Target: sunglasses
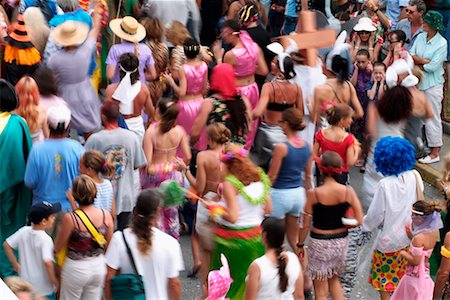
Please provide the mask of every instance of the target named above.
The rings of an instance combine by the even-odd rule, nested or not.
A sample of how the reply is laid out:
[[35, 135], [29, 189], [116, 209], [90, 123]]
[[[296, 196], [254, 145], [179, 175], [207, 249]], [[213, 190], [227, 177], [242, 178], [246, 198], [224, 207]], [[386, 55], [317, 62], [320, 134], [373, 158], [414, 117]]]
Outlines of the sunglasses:
[[392, 40], [388, 40], [388, 42], [392, 44], [395, 43], [400, 42], [398, 41]]
[[364, 34], [367, 35], [372, 33], [368, 31], [367, 31], [358, 31], [358, 34]]
[[412, 14], [416, 12], [415, 10], [405, 9], [406, 13], [408, 14]]

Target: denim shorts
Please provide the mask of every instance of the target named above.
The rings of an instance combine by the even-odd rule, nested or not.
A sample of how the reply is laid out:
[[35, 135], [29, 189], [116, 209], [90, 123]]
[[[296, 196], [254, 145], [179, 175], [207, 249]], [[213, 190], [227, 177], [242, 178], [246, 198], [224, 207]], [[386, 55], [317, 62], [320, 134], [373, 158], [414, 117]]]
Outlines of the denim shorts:
[[297, 22], [298, 18], [296, 17], [285, 16], [284, 25], [284, 30], [283, 30], [285, 35], [287, 35], [296, 30]]
[[300, 213], [303, 209], [306, 202], [306, 195], [304, 187], [296, 187], [298, 188], [284, 189], [271, 188], [272, 208], [272, 216], [280, 219], [284, 219], [286, 214], [287, 215], [296, 217], [300, 217]]

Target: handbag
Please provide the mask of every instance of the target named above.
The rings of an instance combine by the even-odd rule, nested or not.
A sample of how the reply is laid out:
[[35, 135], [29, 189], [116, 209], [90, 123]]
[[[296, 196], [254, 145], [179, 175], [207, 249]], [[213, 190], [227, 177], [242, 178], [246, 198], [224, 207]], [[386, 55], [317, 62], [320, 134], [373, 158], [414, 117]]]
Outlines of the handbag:
[[142, 280], [142, 276], [138, 272], [131, 251], [127, 242], [123, 230], [122, 233], [123, 238], [131, 264], [133, 268], [134, 272], [133, 274], [120, 274], [112, 278], [110, 282], [112, 297], [113, 300], [120, 300], [124, 299], [133, 300], [145, 300], [145, 292], [144, 285]]
[[[78, 216], [89, 232], [94, 239], [102, 249], [104, 249], [106, 245], [106, 241], [107, 242], [105, 238], [98, 230], [93, 224], [86, 214], [81, 209], [77, 209], [74, 213], [78, 215]], [[62, 266], [64, 263], [67, 256], [67, 251], [68, 253], [67, 245], [66, 247], [62, 249], [56, 253], [56, 261], [58, 265], [58, 266]]]
[[423, 200], [425, 200], [424, 194], [422, 190], [420, 188], [420, 184], [419, 179], [415, 171], [413, 171], [414, 173], [414, 175], [416, 183], [416, 194], [417, 198], [416, 201]]

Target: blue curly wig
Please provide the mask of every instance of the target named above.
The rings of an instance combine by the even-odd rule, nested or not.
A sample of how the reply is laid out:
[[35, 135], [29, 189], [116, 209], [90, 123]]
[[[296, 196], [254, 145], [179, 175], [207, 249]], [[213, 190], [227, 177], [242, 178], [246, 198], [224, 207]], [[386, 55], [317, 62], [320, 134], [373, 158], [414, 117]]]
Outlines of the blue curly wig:
[[376, 170], [386, 176], [394, 175], [397, 176], [406, 171], [413, 169], [415, 162], [415, 150], [411, 143], [406, 140], [406, 139], [398, 137], [392, 137], [388, 136], [381, 139], [377, 142], [374, 153], [374, 161], [376, 166]]

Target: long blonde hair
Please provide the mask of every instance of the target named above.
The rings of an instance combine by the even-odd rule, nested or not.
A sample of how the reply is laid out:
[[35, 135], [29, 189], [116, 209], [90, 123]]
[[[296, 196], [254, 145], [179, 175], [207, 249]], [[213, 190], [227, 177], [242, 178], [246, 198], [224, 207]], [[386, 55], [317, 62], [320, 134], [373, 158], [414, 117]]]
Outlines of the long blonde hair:
[[24, 76], [18, 82], [15, 87], [19, 100], [19, 105], [16, 111], [18, 115], [22, 116], [25, 120], [29, 128], [31, 133], [35, 133], [39, 128], [38, 120], [39, 116], [39, 92], [38, 87], [34, 79], [28, 76]]

